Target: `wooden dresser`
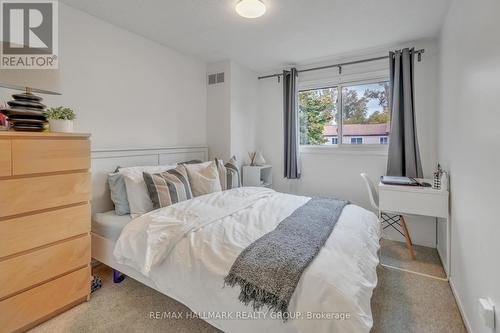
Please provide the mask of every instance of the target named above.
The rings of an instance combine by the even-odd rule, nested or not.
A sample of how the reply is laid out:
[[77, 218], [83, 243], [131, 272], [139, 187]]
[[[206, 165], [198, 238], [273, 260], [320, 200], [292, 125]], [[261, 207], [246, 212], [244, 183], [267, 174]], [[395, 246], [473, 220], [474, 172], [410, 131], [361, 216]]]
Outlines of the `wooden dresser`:
[[90, 173], [90, 144], [89, 135], [82, 134], [17, 132], [0, 132], [0, 332], [24, 331], [49, 318], [71, 307], [88, 299], [90, 292], [91, 271], [90, 266]]

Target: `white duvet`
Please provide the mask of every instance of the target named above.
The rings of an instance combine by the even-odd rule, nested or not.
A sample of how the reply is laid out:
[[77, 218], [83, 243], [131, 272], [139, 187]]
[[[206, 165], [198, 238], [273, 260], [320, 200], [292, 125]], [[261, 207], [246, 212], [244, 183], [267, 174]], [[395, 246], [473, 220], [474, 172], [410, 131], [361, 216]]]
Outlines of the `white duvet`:
[[269, 189], [245, 187], [205, 195], [148, 213], [130, 222], [124, 229], [115, 247], [114, 254], [118, 262], [132, 267], [150, 278], [161, 292], [187, 305], [194, 313], [224, 332], [369, 332], [372, 325], [370, 302], [372, 292], [377, 282], [376, 267], [378, 263], [379, 236], [380, 232], [379, 222], [373, 213], [354, 205], [346, 206], [329, 238], [317, 256], [304, 272], [296, 288], [289, 306], [290, 319], [285, 322], [265, 308], [254, 312], [250, 306], [246, 306], [238, 300], [239, 287], [224, 287], [223, 280], [240, 252], [254, 241], [272, 230], [296, 209], [306, 203], [311, 198], [280, 193]]

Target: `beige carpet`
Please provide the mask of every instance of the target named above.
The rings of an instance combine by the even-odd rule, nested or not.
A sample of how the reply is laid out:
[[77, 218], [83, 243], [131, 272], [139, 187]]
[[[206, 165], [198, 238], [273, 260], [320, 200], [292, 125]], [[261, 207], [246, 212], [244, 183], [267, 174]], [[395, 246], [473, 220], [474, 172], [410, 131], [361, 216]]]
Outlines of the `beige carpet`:
[[404, 243], [387, 240], [381, 240], [381, 263], [387, 265], [404, 269], [443, 278], [447, 277], [446, 275], [436, 249], [422, 246], [414, 245], [415, 260], [412, 260], [409, 252]]
[[[103, 278], [103, 287], [92, 295], [91, 300], [76, 307], [35, 328], [30, 332], [125, 332], [218, 332], [214, 327], [199, 319], [150, 319], [150, 312], [190, 312], [185, 306], [129, 278], [120, 284], [113, 284], [111, 278], [111, 270], [102, 264], [96, 268], [94, 273]], [[374, 323], [372, 333], [404, 333], [420, 332], [431, 333], [466, 333], [464, 326], [450, 288], [447, 282], [380, 266], [378, 270], [379, 282], [372, 299]], [[393, 265], [440, 276], [440, 262], [434, 249], [420, 247], [416, 249], [417, 261], [410, 261], [405, 254], [405, 244], [397, 242], [382, 241], [381, 261]]]

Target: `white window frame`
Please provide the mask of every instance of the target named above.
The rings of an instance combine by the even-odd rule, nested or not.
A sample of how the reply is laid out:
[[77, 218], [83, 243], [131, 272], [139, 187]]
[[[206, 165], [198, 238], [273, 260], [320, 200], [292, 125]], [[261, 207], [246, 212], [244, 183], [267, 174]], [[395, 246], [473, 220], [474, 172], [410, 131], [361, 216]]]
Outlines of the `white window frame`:
[[[382, 136], [380, 137], [379, 138], [379, 144], [383, 145], [387, 145], [388, 143], [388, 136]], [[385, 139], [386, 142], [385, 143], [381, 143], [382, 139], [383, 140]]]
[[[301, 91], [336, 87], [338, 89], [337, 108], [337, 119], [338, 132], [337, 135], [338, 139], [343, 137], [342, 129], [343, 121], [341, 106], [342, 92], [342, 87], [383, 82], [389, 81], [388, 70], [380, 70], [368, 73], [350, 75], [345, 77], [337, 76], [325, 79], [311, 80], [300, 82], [300, 75], [297, 86], [297, 102], [298, 104], [298, 93]], [[384, 144], [344, 144], [342, 140], [338, 140], [336, 145], [300, 145], [300, 152], [307, 154], [327, 153], [340, 154], [388, 155], [388, 145]], [[296, 111], [299, 112], [299, 108], [297, 104]], [[297, 119], [299, 118], [297, 114]]]
[[[337, 145], [338, 143], [338, 137], [331, 137], [331, 144], [333, 145]], [[335, 143], [332, 142], [335, 140]]]

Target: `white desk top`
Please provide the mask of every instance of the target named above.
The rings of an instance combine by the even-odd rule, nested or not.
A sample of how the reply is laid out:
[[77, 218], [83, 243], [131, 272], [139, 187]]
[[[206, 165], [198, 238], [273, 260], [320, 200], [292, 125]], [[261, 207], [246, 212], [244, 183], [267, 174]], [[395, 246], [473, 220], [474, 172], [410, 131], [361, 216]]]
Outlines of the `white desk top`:
[[[441, 195], [448, 196], [449, 192], [446, 190], [435, 189], [431, 187], [414, 186], [396, 185], [390, 185], [379, 182], [379, 191], [388, 190], [392, 191], [409, 192], [426, 194]], [[428, 179], [416, 179], [420, 182], [426, 182], [432, 184], [434, 180]]]

